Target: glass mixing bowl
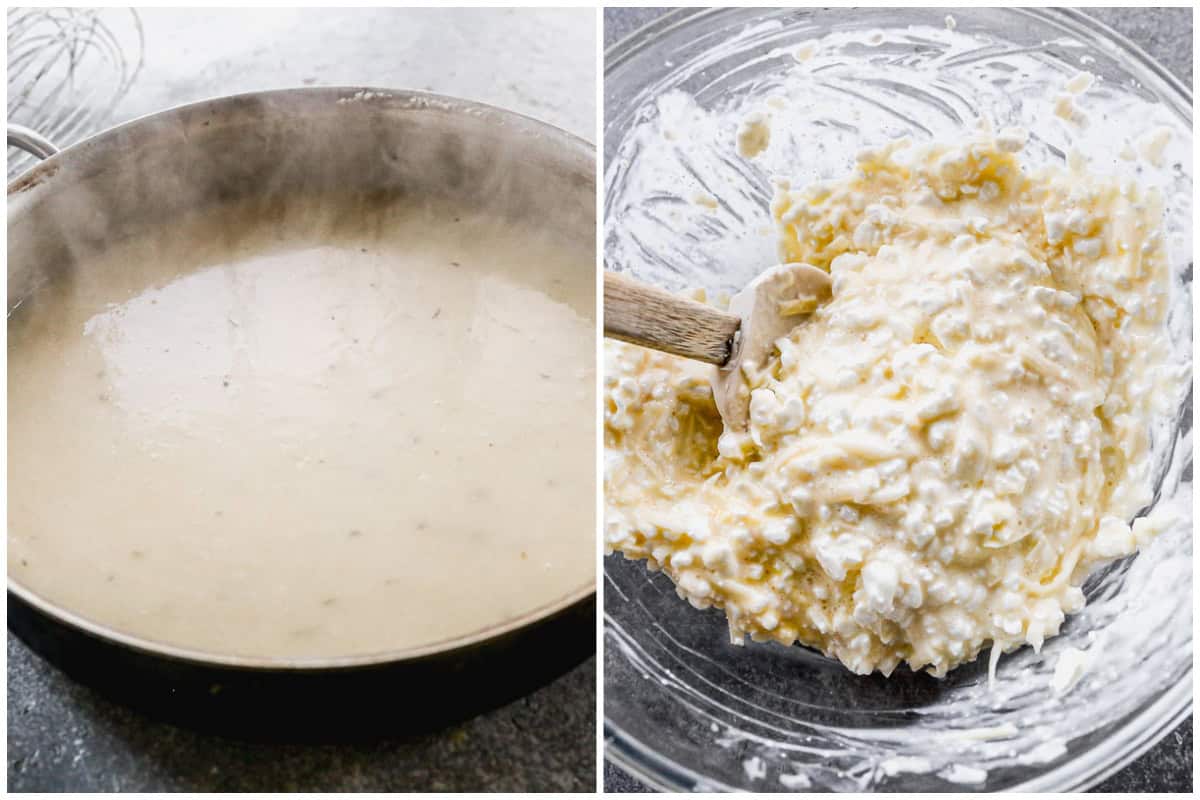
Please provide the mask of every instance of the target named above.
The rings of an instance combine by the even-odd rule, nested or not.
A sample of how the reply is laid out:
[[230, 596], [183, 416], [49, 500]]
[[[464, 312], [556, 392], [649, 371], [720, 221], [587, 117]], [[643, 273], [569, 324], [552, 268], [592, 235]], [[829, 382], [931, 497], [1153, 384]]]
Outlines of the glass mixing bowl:
[[[944, 9], [742, 9], [674, 11], [609, 51], [605, 79], [605, 263], [670, 288], [736, 289], [777, 257], [769, 207], [773, 177], [799, 184], [849, 174], [855, 151], [905, 134], [919, 140], [960, 138], [984, 118], [999, 128], [1018, 124], [1031, 132], [1024, 158], [1028, 163], [1063, 162], [1073, 144], [1089, 157], [1092, 171], [1129, 174], [1165, 192], [1173, 297], [1169, 326], [1175, 360], [1191, 374], [1192, 94], [1135, 46], [1079, 13], [1059, 10], [962, 8], [948, 20]], [[1192, 691], [1192, 484], [1191, 389], [1163, 402], [1162, 422], [1153, 430], [1157, 486], [1153, 508], [1172, 508], [1176, 522], [1144, 551], [1093, 574], [1084, 588], [1090, 603], [1037, 653], [1027, 647], [1001, 658], [995, 686], [989, 688], [985, 663], [966, 664], [941, 680], [900, 668], [890, 678], [857, 676], [814, 650], [768, 644], [730, 645], [723, 613], [690, 608], [667, 578], [614, 554], [605, 563], [605, 698], [607, 755], [651, 786], [668, 790], [1076, 790], [1092, 785], [1134, 759], [1189, 715]], [[734, 142], [738, 120], [755, 109], [772, 115], [772, 145], [754, 161], [737, 158]], [[1050, 686], [1056, 660], [1068, 646], [1085, 651], [1091, 664], [1075, 688], [1059, 696]], [[1056, 96], [1080, 69], [1098, 78], [1065, 118], [1055, 115]], [[1129, 157], [1151, 130], [1172, 131], [1160, 163]]]

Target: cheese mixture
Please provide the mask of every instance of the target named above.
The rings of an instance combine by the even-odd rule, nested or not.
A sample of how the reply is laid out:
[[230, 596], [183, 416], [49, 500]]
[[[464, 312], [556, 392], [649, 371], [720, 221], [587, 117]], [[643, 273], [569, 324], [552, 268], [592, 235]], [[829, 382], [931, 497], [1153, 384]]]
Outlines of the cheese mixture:
[[606, 343], [605, 404], [605, 546], [666, 572], [692, 606], [724, 608], [732, 638], [815, 646], [858, 673], [891, 673], [901, 661], [939, 676], [991, 646], [993, 657], [1027, 643], [1039, 648], [1085, 600], [1080, 585], [1094, 565], [1129, 554], [1153, 537], [1162, 520], [1135, 517], [1151, 500], [1149, 431], [1155, 394], [1174, 379], [1162, 331], [1168, 301], [1167, 262], [1161, 235], [1162, 198], [1131, 183], [1091, 177], [1077, 154], [1064, 169], [1022, 170], [1018, 157], [1026, 136], [1012, 129], [955, 146], [898, 143], [862, 153], [850, 178], [795, 189], [780, 184], [773, 207], [781, 237], [782, 260], [826, 268], [833, 278], [833, 298], [776, 343], [774, 355], [744, 375], [752, 403], [747, 433], [724, 432], [709, 389], [713, 368], [627, 345]]

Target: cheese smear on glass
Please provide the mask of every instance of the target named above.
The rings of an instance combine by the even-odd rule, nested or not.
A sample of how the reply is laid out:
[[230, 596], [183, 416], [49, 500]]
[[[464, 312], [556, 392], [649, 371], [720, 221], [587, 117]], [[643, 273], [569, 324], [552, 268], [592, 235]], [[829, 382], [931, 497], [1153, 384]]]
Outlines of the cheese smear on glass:
[[1150, 424], [1178, 371], [1169, 364], [1164, 324], [1168, 301], [1168, 265], [1161, 232], [1162, 198], [1129, 182], [1091, 176], [1077, 154], [1065, 168], [1021, 169], [1024, 132], [1009, 130], [954, 145], [897, 143], [861, 154], [851, 177], [796, 189], [780, 183], [774, 203], [782, 260], [826, 268], [833, 278], [833, 297], [779, 341], [769, 361], [744, 373], [752, 408], [746, 433], [724, 432], [710, 390], [713, 368], [624, 344], [605, 343], [606, 548], [665, 571], [692, 606], [724, 608], [732, 637], [816, 647], [858, 673], [891, 673], [901, 661], [939, 676], [991, 646], [993, 655], [1056, 635], [1066, 615], [1084, 607], [1081, 583], [1096, 565], [1129, 554], [1153, 537], [1162, 520], [1135, 517], [1151, 500]]

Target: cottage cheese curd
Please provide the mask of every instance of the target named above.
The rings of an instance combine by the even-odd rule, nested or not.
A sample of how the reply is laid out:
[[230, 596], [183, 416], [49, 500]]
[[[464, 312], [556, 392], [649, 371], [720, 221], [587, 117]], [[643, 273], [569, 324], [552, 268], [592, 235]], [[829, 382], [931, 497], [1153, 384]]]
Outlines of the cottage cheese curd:
[[1023, 171], [1017, 159], [1026, 137], [1013, 129], [952, 146], [897, 143], [861, 154], [852, 177], [796, 189], [779, 184], [774, 204], [783, 259], [830, 270], [833, 298], [777, 343], [771, 359], [745, 375], [752, 408], [746, 433], [723, 432], [710, 389], [711, 368], [619, 343], [606, 343], [606, 547], [665, 571], [693, 606], [724, 608], [732, 638], [816, 646], [858, 673], [891, 672], [901, 661], [940, 676], [992, 645], [993, 656], [1028, 643], [1037, 648], [1085, 603], [1080, 584], [1095, 564], [1129, 554], [1151, 537], [1161, 521], [1132, 519], [1151, 499], [1148, 431], [1156, 389], [1175, 378], [1161, 331], [1168, 299], [1167, 264], [1160, 232], [1162, 198], [1129, 182], [1093, 178], [1078, 154], [1063, 168]]

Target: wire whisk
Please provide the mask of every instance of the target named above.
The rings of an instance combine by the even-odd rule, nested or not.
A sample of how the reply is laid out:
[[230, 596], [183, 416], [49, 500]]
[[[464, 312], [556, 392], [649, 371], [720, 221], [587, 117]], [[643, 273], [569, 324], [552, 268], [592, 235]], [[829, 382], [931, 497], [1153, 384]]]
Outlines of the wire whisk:
[[[8, 10], [7, 61], [8, 121], [33, 128], [61, 146], [68, 145], [101, 128], [132, 85], [144, 62], [144, 36], [141, 21], [134, 9], [16, 8]], [[9, 179], [30, 167], [33, 157], [10, 150], [7, 171]]]

